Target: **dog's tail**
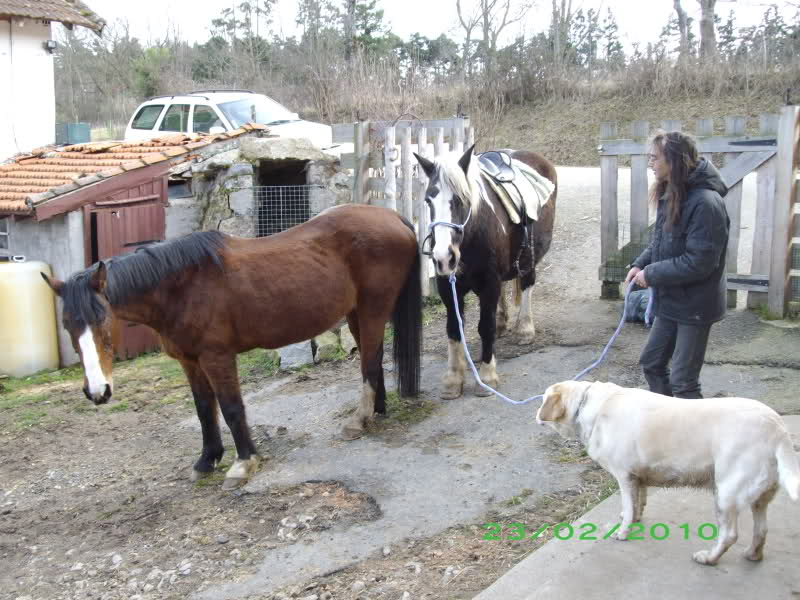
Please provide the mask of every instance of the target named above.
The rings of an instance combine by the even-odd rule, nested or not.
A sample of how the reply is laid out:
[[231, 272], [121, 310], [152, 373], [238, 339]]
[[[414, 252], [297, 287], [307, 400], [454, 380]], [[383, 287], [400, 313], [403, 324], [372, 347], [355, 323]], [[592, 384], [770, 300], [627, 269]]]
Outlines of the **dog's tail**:
[[788, 432], [784, 436], [780, 442], [776, 450], [776, 455], [779, 478], [781, 484], [793, 501], [797, 501], [800, 496], [800, 465]]

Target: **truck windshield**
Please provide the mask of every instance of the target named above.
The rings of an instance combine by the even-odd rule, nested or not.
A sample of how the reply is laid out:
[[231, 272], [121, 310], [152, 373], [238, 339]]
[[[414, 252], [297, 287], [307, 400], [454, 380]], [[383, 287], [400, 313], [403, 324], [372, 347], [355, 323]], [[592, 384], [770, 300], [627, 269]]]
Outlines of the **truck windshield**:
[[266, 125], [298, 120], [297, 116], [279, 103], [263, 95], [259, 95], [248, 98], [219, 104], [220, 109], [235, 129], [246, 123], [254, 122]]

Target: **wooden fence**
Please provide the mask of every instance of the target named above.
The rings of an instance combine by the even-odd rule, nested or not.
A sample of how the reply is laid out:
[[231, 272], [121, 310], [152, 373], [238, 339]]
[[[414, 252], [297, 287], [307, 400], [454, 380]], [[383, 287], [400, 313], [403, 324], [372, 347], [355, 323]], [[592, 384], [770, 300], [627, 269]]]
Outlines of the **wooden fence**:
[[[701, 119], [696, 122], [694, 133], [701, 153], [711, 160], [713, 155], [722, 157], [721, 175], [729, 189], [725, 202], [731, 222], [727, 259], [728, 275], [728, 306], [736, 307], [736, 290], [748, 290], [748, 308], [766, 304], [770, 313], [783, 317], [787, 310], [797, 311], [800, 307], [800, 206], [797, 191], [798, 161], [799, 107], [786, 105], [779, 115], [765, 114], [759, 118], [759, 136], [745, 136], [746, 119], [742, 117], [726, 117], [724, 135], [714, 135], [713, 119]], [[601, 195], [601, 263], [599, 271], [603, 298], [619, 297], [620, 285], [627, 272], [627, 265], [634, 260], [648, 243], [649, 228], [647, 165], [649, 122], [637, 121], [632, 124], [630, 139], [618, 139], [617, 123], [602, 123], [600, 131]], [[741, 224], [742, 178], [753, 171], [757, 172], [757, 196], [752, 258], [750, 273], [738, 273], [737, 262]], [[618, 186], [618, 156], [630, 156], [630, 193], [629, 242], [619, 247]], [[681, 131], [680, 121], [669, 120], [659, 125], [665, 131]]]
[[[413, 152], [430, 159], [450, 151], [462, 152], [474, 143], [474, 131], [467, 116], [440, 120], [364, 121], [353, 124], [333, 125], [333, 142], [338, 143], [354, 143], [354, 153], [342, 155], [342, 166], [353, 169], [353, 202], [380, 205], [396, 210], [415, 225], [420, 245], [427, 235], [429, 216], [423, 197], [427, 184], [427, 179], [424, 173], [418, 166]], [[423, 294], [427, 297], [430, 293], [431, 262], [426, 260], [422, 275]]]

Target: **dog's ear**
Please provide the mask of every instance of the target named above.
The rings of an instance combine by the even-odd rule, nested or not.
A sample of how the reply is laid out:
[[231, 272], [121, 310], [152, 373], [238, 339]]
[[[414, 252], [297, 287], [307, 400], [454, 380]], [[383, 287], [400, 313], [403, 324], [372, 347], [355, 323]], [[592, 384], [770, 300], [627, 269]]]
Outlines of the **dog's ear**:
[[564, 394], [567, 391], [562, 384], [555, 384], [546, 391], [543, 403], [537, 413], [537, 420], [539, 423], [546, 422], [555, 422], [564, 417], [566, 411]]

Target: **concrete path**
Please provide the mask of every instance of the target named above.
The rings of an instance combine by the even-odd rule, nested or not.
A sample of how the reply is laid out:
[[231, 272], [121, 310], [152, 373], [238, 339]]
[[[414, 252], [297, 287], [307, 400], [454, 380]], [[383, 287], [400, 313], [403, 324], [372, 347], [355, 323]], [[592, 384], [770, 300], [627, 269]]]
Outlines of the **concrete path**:
[[[717, 567], [700, 566], [691, 560], [692, 553], [713, 544], [698, 537], [698, 526], [714, 521], [711, 494], [686, 490], [660, 490], [649, 495], [644, 522], [646, 530], [644, 540], [623, 542], [601, 538], [619, 519], [620, 505], [619, 494], [614, 494], [573, 524], [576, 534], [567, 541], [553, 539], [520, 563], [478, 596], [474, 600], [590, 600], [606, 598], [641, 598], [670, 600], [695, 598], [732, 600], [759, 598], [777, 600], [800, 598], [800, 570], [797, 565], [797, 541], [800, 534], [800, 504], [793, 503], [782, 489], [771, 504], [768, 513], [769, 530], [763, 563], [753, 563], [743, 558], [742, 554], [752, 536], [752, 520], [749, 512], [740, 516], [738, 542], [722, 557]], [[653, 540], [648, 531], [656, 522], [669, 526], [670, 534], [665, 540]], [[787, 416], [785, 420], [797, 445], [800, 435], [800, 416]], [[588, 522], [597, 525], [597, 541], [578, 540], [578, 534], [588, 532]], [[656, 537], [663, 536], [664, 528], [654, 529]], [[685, 535], [681, 524], [688, 524], [688, 540]], [[568, 530], [560, 530], [560, 535], [567, 538]], [[526, 524], [533, 530], [542, 524]]]

